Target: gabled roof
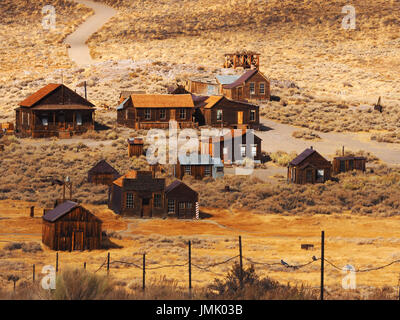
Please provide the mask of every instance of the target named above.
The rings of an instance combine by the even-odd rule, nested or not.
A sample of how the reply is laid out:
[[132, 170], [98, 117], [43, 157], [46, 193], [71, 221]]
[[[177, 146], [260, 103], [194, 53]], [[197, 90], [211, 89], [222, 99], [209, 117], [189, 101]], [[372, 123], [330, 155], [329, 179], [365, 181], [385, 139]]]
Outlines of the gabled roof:
[[126, 98], [125, 99], [121, 104], [116, 107], [116, 110], [123, 110], [126, 103], [130, 98], [130, 97]]
[[71, 201], [67, 200], [53, 209], [45, 213], [43, 217], [44, 220], [51, 222], [53, 222], [57, 220], [74, 209], [79, 206], [78, 203]]
[[40, 89], [36, 92], [28, 97], [19, 104], [20, 106], [25, 107], [31, 107], [38, 102], [54, 91], [62, 85], [60, 84], [49, 84], [44, 87]]
[[[176, 196], [179, 196], [180, 198], [184, 197], [191, 200], [196, 201], [198, 200], [198, 193], [180, 180], [174, 180], [170, 185], [165, 188], [165, 193], [168, 198], [176, 198]], [[179, 194], [173, 195], [171, 195], [175, 189], [180, 189]]]
[[124, 175], [120, 177], [114, 181], [113, 180], [113, 184], [118, 185], [116, 186], [122, 187], [123, 185], [123, 180], [126, 179], [136, 179], [137, 177], [137, 170], [131, 170]]
[[205, 100], [205, 104], [204, 108], [207, 109], [209, 109], [213, 107], [220, 101], [225, 97], [222, 96], [211, 96]]
[[176, 181], [173, 181], [170, 185], [166, 187], [165, 192], [168, 193], [180, 186], [183, 185], [190, 189], [194, 191], [193, 189], [192, 189], [184, 183], [183, 182], [179, 180], [174, 180]]
[[128, 140], [127, 140], [130, 145], [133, 145], [144, 144], [144, 142], [143, 138], [128, 138]]
[[100, 173], [109, 174], [119, 174], [119, 172], [104, 160], [101, 160], [91, 169], [89, 171], [90, 174]]
[[206, 101], [205, 99], [205, 104], [204, 108], [206, 109], [210, 109], [214, 107], [221, 102], [225, 103], [224, 107], [234, 108], [238, 106], [239, 105], [246, 106], [254, 108], [259, 108], [259, 106], [247, 102], [241, 101], [231, 100], [225, 97], [225, 96], [219, 95], [221, 96], [210, 96]]
[[317, 151], [311, 148], [309, 148], [305, 150], [294, 159], [290, 162], [290, 165], [294, 165], [294, 166], [298, 165], [303, 161]]
[[193, 100], [191, 94], [136, 94], [131, 96], [132, 102], [134, 107], [139, 108], [174, 108], [176, 107], [193, 108], [194, 106]]
[[230, 89], [231, 89], [243, 84], [243, 83], [247, 81], [254, 75], [258, 72], [260, 71], [256, 69], [252, 69], [247, 71], [235, 81], [229, 84], [225, 85], [223, 85], [223, 88]]

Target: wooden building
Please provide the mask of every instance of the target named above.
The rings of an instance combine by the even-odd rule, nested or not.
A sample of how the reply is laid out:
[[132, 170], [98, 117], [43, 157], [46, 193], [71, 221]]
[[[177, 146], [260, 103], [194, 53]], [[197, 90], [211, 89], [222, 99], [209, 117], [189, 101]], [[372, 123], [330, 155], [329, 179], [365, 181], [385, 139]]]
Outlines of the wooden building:
[[128, 153], [129, 157], [133, 157], [134, 156], [138, 157], [144, 154], [144, 142], [143, 138], [128, 138]]
[[141, 171], [133, 170], [114, 181], [110, 188], [109, 192], [108, 207], [116, 213], [127, 216], [146, 217], [160, 217], [165, 216], [166, 212], [165, 197], [165, 179], [161, 178], [155, 178], [152, 171]]
[[315, 183], [322, 183], [326, 181], [331, 179], [331, 175], [332, 167], [331, 162], [322, 157], [317, 151], [311, 147], [304, 151], [289, 163], [288, 167], [287, 176], [287, 180], [294, 183], [298, 184]]
[[181, 181], [175, 180], [166, 188], [165, 193], [167, 204], [167, 212], [169, 217], [175, 217], [183, 219], [192, 219], [196, 218], [196, 210], [198, 207], [198, 193], [189, 187]]
[[225, 96], [229, 99], [241, 101], [264, 100], [270, 100], [270, 81], [257, 69], [253, 69], [247, 71], [235, 81], [231, 83], [222, 85], [221, 94]]
[[69, 201], [65, 201], [52, 210], [46, 212], [43, 217], [42, 232], [42, 242], [52, 250], [61, 251], [86, 250], [101, 249], [102, 233], [102, 221], [86, 209], [75, 202]]
[[110, 185], [120, 176], [119, 172], [104, 160], [100, 160], [94, 167], [89, 170], [88, 175], [88, 181], [89, 183], [106, 185]]
[[236, 129], [258, 129], [260, 126], [259, 106], [242, 102], [230, 100], [222, 96], [212, 96], [205, 100], [205, 105], [199, 109], [204, 117], [205, 124], [214, 127], [226, 127]]
[[220, 86], [218, 83], [215, 79], [203, 78], [199, 79], [190, 79], [185, 82], [184, 88], [189, 92], [194, 94], [207, 96], [220, 94], [221, 88], [220, 90]]
[[203, 154], [209, 154], [213, 157], [222, 159], [222, 162], [226, 164], [235, 163], [242, 163], [245, 158], [250, 158], [256, 163], [261, 163], [262, 155], [261, 145], [262, 143], [262, 139], [255, 135], [253, 130], [234, 130], [233, 129], [221, 136], [211, 137], [200, 141], [200, 152]]
[[367, 159], [365, 157], [347, 156], [343, 156], [341, 157], [335, 157], [332, 164], [333, 170], [333, 174], [337, 174], [346, 172], [354, 170], [359, 170], [365, 172], [366, 168], [366, 163]]
[[192, 176], [194, 178], [200, 180], [206, 177], [219, 178], [224, 176], [224, 166], [222, 162], [219, 158], [214, 158], [207, 154], [191, 154], [190, 156], [178, 157], [178, 163], [174, 165], [173, 170], [173, 174], [176, 178], [181, 179], [186, 175]]
[[234, 68], [241, 67], [245, 69], [254, 68], [258, 69], [260, 65], [260, 54], [255, 52], [251, 52], [244, 51], [230, 54], [225, 54], [225, 57], [224, 68]]
[[16, 110], [16, 134], [21, 137], [29, 137], [38, 138], [55, 136], [61, 138], [68, 138], [75, 134], [80, 134], [94, 129], [95, 125], [95, 121], [94, 117], [95, 111], [94, 105], [64, 85], [62, 84], [49, 84], [24, 100]]
[[192, 128], [196, 126], [193, 120], [194, 106], [191, 94], [134, 94], [125, 99], [117, 108], [117, 123], [121, 125], [137, 129], [135, 130], [158, 128], [164, 129], [169, 127], [169, 120], [175, 120], [178, 124], [179, 128]]

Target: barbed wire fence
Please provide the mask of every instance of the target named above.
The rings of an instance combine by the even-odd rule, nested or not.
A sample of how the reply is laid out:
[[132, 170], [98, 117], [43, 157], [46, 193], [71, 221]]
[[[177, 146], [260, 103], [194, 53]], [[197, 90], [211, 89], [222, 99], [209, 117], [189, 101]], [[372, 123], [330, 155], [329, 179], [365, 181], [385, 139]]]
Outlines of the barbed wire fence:
[[[94, 274], [105, 268], [108, 276], [113, 265], [121, 264], [126, 266], [135, 268], [142, 271], [142, 290], [146, 289], [146, 271], [174, 268], [179, 268], [188, 267], [188, 283], [189, 293], [191, 293], [192, 285], [192, 267], [211, 274], [218, 277], [226, 277], [226, 275], [211, 269], [224, 265], [229, 264], [234, 260], [239, 259], [240, 272], [240, 283], [242, 286], [244, 273], [243, 264], [243, 260], [246, 260], [249, 264], [258, 266], [262, 269], [276, 271], [277, 268], [288, 269], [295, 271], [308, 267], [320, 261], [321, 282], [319, 287], [310, 287], [310, 289], [320, 289], [320, 299], [324, 300], [324, 293], [329, 293], [324, 286], [325, 270], [325, 262], [334, 269], [341, 272], [348, 270], [357, 273], [363, 273], [381, 270], [398, 263], [400, 264], [400, 259], [397, 259], [380, 266], [367, 268], [356, 269], [352, 270], [347, 268], [347, 266], [341, 267], [334, 263], [324, 257], [324, 231], [322, 231], [321, 240], [321, 257], [313, 256], [310, 261], [300, 264], [289, 264], [283, 260], [270, 262], [257, 261], [252, 258], [244, 256], [242, 252], [242, 239], [239, 235], [239, 254], [228, 258], [218, 262], [214, 262], [210, 264], [202, 265], [192, 261], [191, 247], [192, 243], [188, 240], [188, 261], [184, 263], [170, 264], [146, 264], [146, 254], [142, 254], [142, 259], [134, 262], [119, 260], [111, 260], [111, 255], [108, 251], [106, 258], [100, 266], [93, 271]], [[22, 280], [36, 282], [36, 265], [33, 263], [31, 276], [7, 276], [1, 275], [9, 281], [13, 281], [14, 291], [16, 282]], [[57, 251], [55, 265], [56, 265], [55, 272], [59, 272], [59, 256]], [[400, 276], [398, 282], [398, 298], [400, 301]], [[84, 269], [86, 269], [87, 263], [83, 262]]]

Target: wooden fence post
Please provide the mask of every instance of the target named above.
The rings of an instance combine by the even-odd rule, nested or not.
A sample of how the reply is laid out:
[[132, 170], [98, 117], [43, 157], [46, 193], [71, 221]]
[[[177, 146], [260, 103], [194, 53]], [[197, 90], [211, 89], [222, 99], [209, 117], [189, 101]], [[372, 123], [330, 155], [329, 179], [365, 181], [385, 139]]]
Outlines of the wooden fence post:
[[35, 264], [33, 264], [32, 275], [33, 282], [35, 282]]
[[59, 256], [57, 251], [56, 253], [56, 274], [58, 272], [59, 262]]
[[107, 275], [109, 275], [110, 263], [110, 253], [108, 253], [107, 258]]
[[321, 281], [320, 296], [320, 300], [324, 300], [324, 259], [324, 249], [325, 235], [324, 231], [322, 231], [321, 236]]
[[86, 270], [86, 262], [84, 262], [84, 270]]
[[191, 242], [189, 239], [188, 246], [188, 255], [189, 261], [188, 265], [189, 271], [189, 295], [191, 295], [192, 285], [192, 278], [191, 261]]
[[239, 253], [240, 261], [239, 259], [240, 265], [240, 284], [242, 288], [243, 285], [243, 262], [242, 257], [243, 259], [242, 252], [242, 240], [240, 235], [239, 237]]
[[145, 289], [145, 261], [146, 263], [145, 258], [146, 254], [144, 252], [143, 257], [143, 277], [142, 281], [143, 279], [142, 288], [144, 292]]

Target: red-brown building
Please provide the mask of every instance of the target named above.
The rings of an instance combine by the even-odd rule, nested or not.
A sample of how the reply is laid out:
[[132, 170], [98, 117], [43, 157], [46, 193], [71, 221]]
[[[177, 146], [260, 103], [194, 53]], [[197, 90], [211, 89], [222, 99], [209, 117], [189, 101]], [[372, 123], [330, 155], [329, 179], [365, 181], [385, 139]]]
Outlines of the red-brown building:
[[97, 184], [110, 185], [120, 176], [119, 172], [104, 160], [100, 160], [94, 167], [89, 170], [88, 175], [88, 182], [90, 183]]
[[75, 134], [81, 134], [90, 130], [94, 130], [95, 124], [94, 116], [95, 112], [94, 105], [64, 85], [62, 84], [49, 84], [24, 100], [16, 110], [16, 134], [21, 137], [29, 137], [38, 138], [55, 136], [61, 138], [68, 138]]

